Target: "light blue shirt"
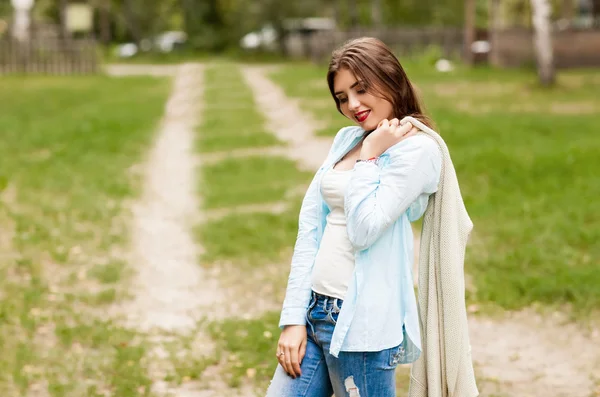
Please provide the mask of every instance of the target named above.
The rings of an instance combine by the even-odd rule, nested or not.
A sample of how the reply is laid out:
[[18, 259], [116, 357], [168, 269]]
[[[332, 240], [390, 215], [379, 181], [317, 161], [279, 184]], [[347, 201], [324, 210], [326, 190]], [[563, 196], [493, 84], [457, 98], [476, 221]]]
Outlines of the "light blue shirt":
[[[421, 348], [418, 314], [412, 276], [413, 252], [413, 235], [410, 222], [419, 219], [425, 212], [430, 194], [436, 192], [440, 176], [442, 159], [440, 149], [434, 140], [422, 134], [417, 134], [391, 147], [380, 156], [378, 164], [360, 162], [355, 165], [345, 196], [345, 209], [348, 237], [355, 250], [355, 267], [331, 341], [330, 352], [336, 358], [340, 351], [379, 351], [411, 342], [418, 352], [406, 361], [411, 362], [417, 358]], [[315, 259], [323, 234], [329, 209], [321, 194], [322, 176], [360, 141], [365, 131], [359, 127], [345, 127], [338, 132], [326, 159], [309, 186], [300, 210], [298, 234], [293, 254], [287, 290], [279, 325], [304, 325], [311, 293], [311, 275]], [[410, 341], [405, 340], [407, 334]]]

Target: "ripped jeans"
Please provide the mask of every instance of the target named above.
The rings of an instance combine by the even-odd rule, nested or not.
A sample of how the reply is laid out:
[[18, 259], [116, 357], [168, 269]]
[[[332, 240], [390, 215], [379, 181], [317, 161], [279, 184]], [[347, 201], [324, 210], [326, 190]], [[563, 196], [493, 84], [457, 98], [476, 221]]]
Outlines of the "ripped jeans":
[[267, 397], [331, 397], [334, 392], [337, 397], [395, 397], [395, 369], [398, 364], [400, 346], [377, 352], [340, 352], [338, 359], [328, 353], [334, 328], [343, 302], [339, 299], [324, 296], [313, 292], [307, 314], [307, 331], [308, 337], [306, 353], [301, 365], [302, 375], [295, 379], [291, 378], [279, 364], [267, 393]]

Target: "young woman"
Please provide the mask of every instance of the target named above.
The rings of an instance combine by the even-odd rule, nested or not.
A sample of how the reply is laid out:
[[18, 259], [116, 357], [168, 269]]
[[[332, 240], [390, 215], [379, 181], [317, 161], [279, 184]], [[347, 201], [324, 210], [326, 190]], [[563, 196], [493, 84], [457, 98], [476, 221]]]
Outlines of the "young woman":
[[444, 153], [436, 140], [419, 131], [432, 125], [423, 112], [415, 91], [398, 60], [386, 45], [374, 38], [360, 38], [349, 42], [333, 52], [327, 75], [328, 84], [338, 111], [357, 125], [341, 129], [335, 138], [328, 156], [310, 184], [300, 211], [299, 228], [280, 323], [282, 330], [276, 353], [279, 364], [268, 392], [267, 397], [322, 397], [365, 396], [386, 397], [395, 396], [395, 369], [398, 364], [415, 362], [421, 353], [421, 336], [412, 276], [413, 238], [410, 223], [425, 214], [430, 196], [438, 190]]

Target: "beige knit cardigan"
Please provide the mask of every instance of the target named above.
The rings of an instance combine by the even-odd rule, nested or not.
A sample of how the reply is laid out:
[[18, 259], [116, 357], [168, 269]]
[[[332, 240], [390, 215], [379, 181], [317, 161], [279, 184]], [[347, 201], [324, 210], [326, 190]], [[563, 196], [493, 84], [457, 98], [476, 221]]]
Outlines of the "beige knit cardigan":
[[419, 264], [418, 301], [422, 348], [421, 356], [412, 366], [409, 397], [474, 397], [479, 395], [475, 380], [472, 362], [465, 303], [464, 257], [467, 241], [473, 226], [462, 199], [456, 174], [447, 146], [441, 137], [436, 132], [412, 117], [405, 117], [401, 123], [408, 121], [437, 142], [442, 153], [442, 168], [437, 192], [430, 197], [422, 228]]

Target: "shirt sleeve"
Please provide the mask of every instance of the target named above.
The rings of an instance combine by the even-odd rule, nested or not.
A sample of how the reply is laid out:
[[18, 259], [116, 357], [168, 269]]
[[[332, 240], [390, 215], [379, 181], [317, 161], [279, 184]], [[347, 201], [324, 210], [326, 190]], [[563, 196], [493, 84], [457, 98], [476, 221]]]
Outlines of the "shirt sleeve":
[[364, 250], [373, 244], [385, 231], [392, 224], [396, 221], [421, 194], [432, 194], [437, 190], [441, 169], [441, 152], [436, 142], [425, 135], [420, 134], [402, 141], [389, 150], [390, 160], [389, 164], [382, 168], [372, 163], [360, 162], [355, 165], [345, 196], [345, 208], [348, 236], [350, 241], [356, 250]]
[[291, 263], [291, 268], [286, 293], [279, 325], [281, 327], [288, 325], [306, 325], [306, 311], [310, 298], [311, 280], [312, 266], [318, 250], [317, 232], [318, 226], [318, 194], [317, 190], [318, 182], [318, 172], [313, 179], [302, 202], [299, 218], [299, 228]]
[[[286, 325], [306, 325], [306, 311], [310, 300], [312, 271], [313, 266], [319, 246], [318, 236], [319, 216], [318, 206], [321, 205], [320, 195], [318, 189], [321, 168], [314, 177], [306, 193], [302, 203], [300, 212], [298, 233], [291, 262], [291, 266], [286, 293], [279, 324], [282, 329]], [[339, 131], [333, 141], [328, 157], [332, 155], [333, 151], [339, 144], [343, 137], [351, 129], [347, 127]]]

